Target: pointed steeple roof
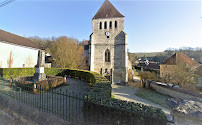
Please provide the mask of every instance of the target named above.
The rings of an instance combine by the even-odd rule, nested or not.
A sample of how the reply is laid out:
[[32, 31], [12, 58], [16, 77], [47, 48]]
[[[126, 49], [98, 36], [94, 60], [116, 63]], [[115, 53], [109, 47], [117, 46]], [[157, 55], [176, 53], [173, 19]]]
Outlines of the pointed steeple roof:
[[105, 1], [102, 5], [101, 7], [93, 18], [93, 19], [106, 18], [122, 17], [124, 17], [111, 3], [109, 0], [105, 0]]

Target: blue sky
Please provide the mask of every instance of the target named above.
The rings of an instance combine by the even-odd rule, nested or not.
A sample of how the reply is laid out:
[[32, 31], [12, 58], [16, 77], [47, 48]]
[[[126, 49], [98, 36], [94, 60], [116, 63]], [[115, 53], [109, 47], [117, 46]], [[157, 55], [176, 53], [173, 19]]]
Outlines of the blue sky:
[[[128, 36], [128, 47], [130, 52], [156, 52], [163, 51], [170, 47], [177, 48], [185, 46], [190, 47], [202, 47], [202, 17], [202, 6], [200, 0], [110, 0], [115, 7], [125, 16], [125, 31]], [[28, 37], [31, 36], [50, 37], [55, 36], [64, 36], [73, 37], [79, 39], [80, 41], [85, 39], [88, 40], [89, 36], [92, 32], [92, 19], [105, 0], [28, 0], [15, 0], [15, 2], [0, 8], [0, 29], [22, 36]], [[5, 0], [0, 0], [1, 2]]]

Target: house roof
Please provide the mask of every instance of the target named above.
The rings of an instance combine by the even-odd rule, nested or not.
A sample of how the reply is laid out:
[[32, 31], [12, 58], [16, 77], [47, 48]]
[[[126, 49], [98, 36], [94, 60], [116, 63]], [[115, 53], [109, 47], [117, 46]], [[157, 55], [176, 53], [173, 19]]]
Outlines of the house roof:
[[162, 63], [162, 64], [173, 65], [181, 64], [185, 63], [191, 65], [199, 65], [199, 63], [198, 63], [194, 60], [193, 60], [186, 55], [182, 53], [176, 53], [173, 55]]
[[159, 63], [149, 63], [148, 65], [143, 62], [144, 63], [139, 63], [138, 66], [141, 66], [148, 69], [160, 69], [160, 67]]
[[93, 19], [106, 18], [122, 17], [124, 17], [111, 3], [109, 0], [105, 0], [101, 7], [93, 18]]
[[33, 48], [40, 49], [34, 42], [28, 39], [14, 34], [4, 31], [0, 29], [0, 41], [4, 41], [12, 44], [20, 45]]

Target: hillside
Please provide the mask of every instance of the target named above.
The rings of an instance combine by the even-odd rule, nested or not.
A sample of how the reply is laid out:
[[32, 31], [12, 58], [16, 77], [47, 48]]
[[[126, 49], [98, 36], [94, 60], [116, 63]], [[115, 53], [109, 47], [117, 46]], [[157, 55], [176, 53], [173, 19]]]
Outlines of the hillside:
[[179, 49], [170, 49], [163, 51], [165, 52], [160, 52], [144, 53], [129, 53], [129, 59], [133, 62], [139, 58], [144, 59], [142, 60], [147, 59], [148, 59], [148, 60], [162, 63], [164, 61], [175, 53], [177, 52], [181, 52], [185, 54], [191, 58], [195, 58], [193, 59], [197, 61], [197, 62], [201, 62], [202, 64], [201, 60], [202, 62], [202, 48], [195, 48], [185, 47], [187, 48]]

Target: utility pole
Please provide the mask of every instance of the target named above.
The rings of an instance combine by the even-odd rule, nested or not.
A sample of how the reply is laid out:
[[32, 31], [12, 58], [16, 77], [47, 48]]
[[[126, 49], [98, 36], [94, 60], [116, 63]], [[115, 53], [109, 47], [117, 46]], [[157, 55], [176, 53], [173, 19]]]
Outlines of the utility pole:
[[5, 6], [15, 1], [16, 0], [6, 0], [0, 3], [0, 8]]

